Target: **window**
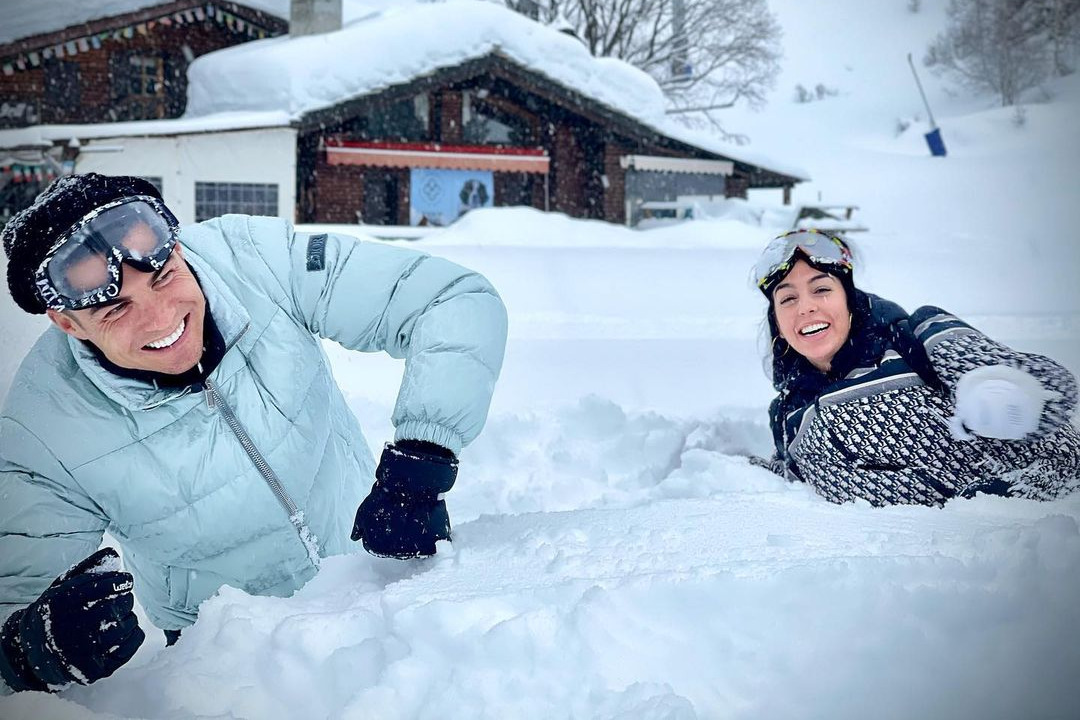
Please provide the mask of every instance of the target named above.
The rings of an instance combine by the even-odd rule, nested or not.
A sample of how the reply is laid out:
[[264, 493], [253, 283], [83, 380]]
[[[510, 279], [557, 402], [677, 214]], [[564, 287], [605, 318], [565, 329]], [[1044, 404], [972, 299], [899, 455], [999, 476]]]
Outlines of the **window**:
[[485, 101], [488, 96], [486, 91], [463, 91], [462, 118], [462, 130], [464, 142], [471, 144], [488, 144], [518, 146], [531, 145], [531, 132], [526, 119], [504, 111]]
[[644, 203], [652, 201], [671, 202], [679, 201], [680, 197], [699, 195], [725, 197], [726, 181], [725, 176], [714, 174], [647, 171], [631, 169], [626, 172], [625, 181], [625, 199], [629, 207], [629, 225], [636, 225], [645, 215]]
[[278, 184], [232, 183], [207, 183], [197, 182], [195, 190], [195, 220], [199, 222], [228, 213], [274, 216], [278, 215]]
[[174, 78], [175, 69], [170, 63], [166, 55], [146, 52], [123, 52], [110, 52], [109, 59], [108, 79], [112, 102], [106, 109], [99, 109], [106, 115], [101, 119], [120, 120], [163, 118], [171, 111], [168, 78]]
[[129, 59], [131, 66], [128, 78], [128, 96], [150, 98], [164, 95], [163, 58], [133, 55]]
[[358, 128], [360, 136], [367, 139], [394, 140], [402, 142], [429, 140], [429, 101], [426, 94], [420, 94], [410, 99], [371, 109], [359, 119]]

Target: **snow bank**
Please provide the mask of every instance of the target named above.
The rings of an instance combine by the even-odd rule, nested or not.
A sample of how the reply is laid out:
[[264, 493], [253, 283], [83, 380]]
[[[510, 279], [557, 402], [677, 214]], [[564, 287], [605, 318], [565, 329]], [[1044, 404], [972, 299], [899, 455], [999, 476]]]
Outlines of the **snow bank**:
[[[192, 717], [419, 718], [452, 717], [579, 718], [928, 717], [973, 718], [1071, 717], [1080, 709], [1074, 679], [1080, 667], [1080, 539], [1077, 498], [1045, 504], [984, 498], [954, 504], [945, 509], [836, 507], [704, 443], [683, 451], [663, 482], [637, 478], [641, 492], [674, 482], [688, 490], [645, 501], [584, 502], [581, 509], [558, 511], [564, 500], [511, 456], [498, 478], [467, 477], [496, 497], [508, 484], [529, 493], [534, 511], [508, 514], [496, 502], [492, 513], [456, 525], [455, 543], [432, 560], [408, 564], [356, 555], [329, 560], [318, 577], [291, 599], [254, 598], [227, 587], [202, 607], [199, 620], [171, 650], [153, 646], [105, 683], [66, 691], [63, 698], [25, 695], [1, 701], [5, 717], [169, 718]], [[606, 427], [617, 432], [622, 421], [609, 405], [585, 403], [572, 437], [547, 447], [584, 460], [578, 484], [587, 490], [615, 489], [632, 460], [601, 450]], [[627, 445], [647, 426], [664, 425], [656, 418], [630, 417]], [[669, 460], [662, 442], [632, 452], [637, 459]], [[610, 481], [588, 471], [590, 461], [609, 471]], [[544, 453], [536, 476], [552, 462]]]

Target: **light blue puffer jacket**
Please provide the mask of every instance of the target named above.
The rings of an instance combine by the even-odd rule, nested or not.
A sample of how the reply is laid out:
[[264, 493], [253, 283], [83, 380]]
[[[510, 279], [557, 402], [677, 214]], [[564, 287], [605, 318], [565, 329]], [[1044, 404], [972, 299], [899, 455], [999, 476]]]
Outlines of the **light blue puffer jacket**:
[[393, 416], [397, 437], [430, 440], [457, 452], [480, 433], [503, 358], [507, 314], [497, 294], [484, 278], [457, 265], [404, 248], [328, 235], [324, 251], [281, 219], [227, 216], [183, 229], [181, 241], [229, 350], [208, 380], [219, 401], [208, 391], [164, 390], [105, 371], [84, 346], [53, 327], [42, 336], [21, 365], [0, 418], [0, 621], [35, 599], [57, 575], [95, 550], [106, 530], [121, 542], [138, 598], [155, 626], [179, 630], [195, 621], [198, 605], [226, 584], [260, 595], [289, 596], [315, 574], [316, 565], [305, 542], [229, 424], [229, 410], [276, 475], [323, 557], [360, 549], [349, 537], [355, 510], [373, 482], [374, 463], [362, 432], [333, 379], [318, 338], [328, 338], [357, 351], [384, 351], [405, 361], [405, 372]]

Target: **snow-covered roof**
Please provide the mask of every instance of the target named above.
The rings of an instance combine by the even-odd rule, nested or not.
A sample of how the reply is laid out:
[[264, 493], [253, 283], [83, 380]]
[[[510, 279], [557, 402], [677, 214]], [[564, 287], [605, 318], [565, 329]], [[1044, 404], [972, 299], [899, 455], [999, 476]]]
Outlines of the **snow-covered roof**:
[[663, 114], [663, 99], [656, 84], [646, 74], [622, 62], [595, 59], [579, 41], [495, 4], [460, 1], [420, 5], [408, 1], [351, 23], [338, 32], [294, 38], [288, 36], [247, 43], [205, 55], [190, 65], [188, 114], [197, 115], [226, 110], [286, 109], [296, 117], [393, 86], [496, 52], [615, 108], [634, 109], [632, 115], [654, 119]]
[[[36, 35], [54, 32], [65, 28], [158, 6], [171, 5], [170, 0], [82, 0], [76, 3], [69, 0], [4, 0], [5, 21], [0, 27], [0, 45]], [[344, 21], [349, 22], [400, 0], [342, 0]], [[290, 0], [229, 0], [240, 5], [264, 12], [288, 22], [290, 15]]]
[[39, 125], [0, 131], [0, 149], [39, 147], [49, 147], [56, 141], [67, 141], [73, 138], [81, 140], [125, 137], [163, 136], [205, 132], [267, 128], [288, 126], [291, 121], [289, 115], [283, 111], [265, 111], [261, 112], [227, 112], [187, 118], [122, 122], [114, 123]]
[[496, 4], [462, 0], [437, 3], [398, 2], [360, 16], [336, 32], [295, 38], [286, 36], [251, 42], [214, 52], [196, 59], [189, 67], [188, 118], [217, 112], [286, 110], [295, 120], [305, 115], [495, 53], [619, 113], [632, 118], [666, 136], [717, 154], [801, 179], [809, 178], [806, 172], [724, 142], [709, 133], [689, 130], [666, 116], [663, 92], [649, 75], [628, 63], [612, 58], [595, 58], [580, 41]]

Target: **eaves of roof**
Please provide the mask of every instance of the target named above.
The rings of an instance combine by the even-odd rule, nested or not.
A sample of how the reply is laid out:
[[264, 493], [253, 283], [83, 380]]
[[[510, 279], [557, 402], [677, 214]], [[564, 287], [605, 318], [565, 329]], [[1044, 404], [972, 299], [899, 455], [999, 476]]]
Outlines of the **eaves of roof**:
[[119, 138], [164, 137], [225, 132], [267, 130], [297, 127], [282, 110], [257, 113], [225, 113], [195, 118], [185, 118], [82, 124], [50, 124], [0, 130], [0, 149], [40, 147], [50, 147], [56, 143], [66, 143], [73, 139], [83, 141]]
[[[148, 21], [165, 15], [201, 7], [206, 4], [206, 0], [173, 0], [126, 13], [119, 14], [69, 26], [50, 32], [37, 34], [17, 39], [0, 45], [0, 57], [33, 51], [69, 40], [75, 37], [92, 35]], [[216, 4], [226, 7], [230, 13], [270, 30], [276, 34], [285, 34], [288, 29], [288, 22], [274, 15], [234, 2], [220, 2]]]

